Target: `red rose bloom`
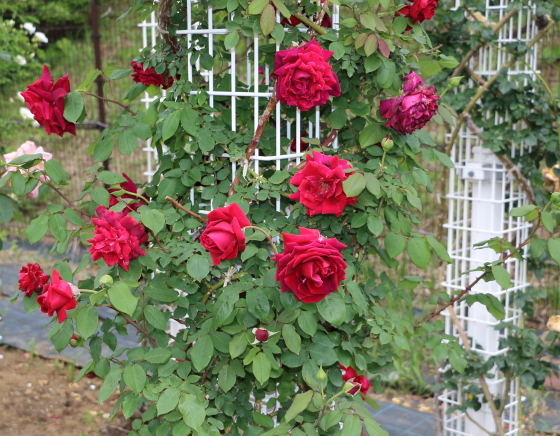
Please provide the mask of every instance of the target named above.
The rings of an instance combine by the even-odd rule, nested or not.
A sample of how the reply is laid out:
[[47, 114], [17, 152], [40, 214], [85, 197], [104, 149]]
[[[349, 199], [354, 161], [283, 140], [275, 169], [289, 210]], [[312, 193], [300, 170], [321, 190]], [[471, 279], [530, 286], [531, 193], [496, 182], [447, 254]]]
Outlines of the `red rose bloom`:
[[346, 180], [351, 173], [345, 173], [346, 169], [352, 168], [348, 163], [348, 161], [340, 159], [336, 156], [330, 157], [316, 151], [312, 151], [312, 155], [308, 154], [306, 157], [306, 164], [304, 168], [296, 173], [289, 183], [298, 187], [298, 191], [288, 197], [291, 199], [300, 201], [307, 208], [307, 214], [312, 217], [317, 214], [335, 214], [337, 217], [341, 215], [346, 205], [353, 206], [356, 202], [356, 197], [347, 197], [343, 189], [342, 182]]
[[144, 226], [128, 215], [126, 211], [120, 212], [109, 211], [105, 206], [99, 206], [96, 210], [97, 218], [91, 218], [95, 226], [95, 233], [93, 238], [86, 241], [92, 243], [90, 250], [94, 261], [103, 258], [108, 266], [117, 264], [127, 271], [131, 260], [147, 254], [139, 247], [147, 241], [148, 237]]
[[20, 271], [19, 275], [20, 277], [18, 282], [19, 284], [19, 290], [25, 293], [25, 297], [30, 297], [34, 292], [41, 294], [43, 290], [43, 286], [47, 283], [50, 277], [49, 275], [45, 275], [39, 264], [35, 263], [35, 264], [28, 263], [27, 266], [23, 266]]
[[357, 374], [354, 368], [350, 366], [349, 367], [345, 367], [341, 364], [339, 362], [339, 366], [342, 372], [342, 377], [343, 381], [347, 381], [353, 379], [357, 377]]
[[[411, 0], [413, 4], [407, 5], [399, 10], [396, 15], [399, 15], [407, 17], [411, 19], [413, 23], [421, 23], [427, 20], [432, 19], [435, 13], [435, 9], [437, 8], [439, 0]], [[406, 30], [411, 30], [410, 26], [408, 26]]]
[[380, 101], [380, 112], [382, 117], [388, 120], [384, 126], [392, 128], [401, 134], [410, 134], [416, 130], [422, 128], [437, 113], [439, 96], [435, 94], [436, 90], [434, 86], [425, 87], [423, 80], [411, 70], [410, 74], [404, 77], [403, 86], [404, 93], [398, 97]]
[[156, 73], [155, 68], [152, 67], [145, 70], [142, 63], [132, 61], [130, 65], [131, 65], [134, 71], [131, 77], [133, 81], [137, 83], [141, 83], [147, 86], [154, 85], [158, 87], [161, 86], [164, 90], [169, 88], [173, 83], [173, 78], [166, 74], [161, 75], [161, 74]]
[[328, 62], [334, 52], [322, 49], [316, 40], [312, 40], [303, 46], [277, 52], [275, 57], [274, 74], [277, 78], [276, 95], [280, 103], [292, 106], [297, 106], [299, 110], [306, 111], [316, 106], [320, 106], [326, 103], [331, 96], [340, 96], [341, 92], [339, 81]]
[[251, 225], [245, 214], [237, 204], [234, 203], [226, 207], [217, 208], [208, 214], [208, 219], [206, 228], [200, 238], [200, 242], [203, 247], [209, 251], [214, 265], [218, 265], [223, 260], [235, 259], [239, 253], [244, 251], [246, 247], [246, 238], [241, 228]]
[[42, 76], [37, 81], [30, 85], [27, 85], [27, 90], [21, 93], [24, 100], [35, 119], [40, 125], [45, 127], [47, 134], [54, 133], [62, 137], [65, 132], [76, 135], [75, 124], [67, 121], [63, 118], [64, 111], [65, 97], [70, 91], [68, 75], [63, 76], [53, 86], [53, 79], [47, 66], [44, 65]]
[[361, 386], [360, 390], [363, 395], [367, 394], [371, 386], [370, 382], [364, 375], [356, 377], [355, 381], [361, 385]]
[[[119, 197], [111, 195], [110, 198], [110, 207], [114, 206], [119, 203], [119, 199], [130, 199], [135, 201], [133, 202], [127, 203], [127, 207], [123, 210], [129, 213], [133, 211], [135, 212], [142, 206], [147, 205], [147, 201], [144, 200], [135, 195], [125, 193]], [[124, 190], [136, 194], [138, 189], [135, 183], [124, 173], [121, 175], [127, 180], [118, 185]], [[109, 193], [115, 192], [120, 190], [118, 188], [109, 189]]]
[[284, 252], [276, 254], [273, 258], [277, 263], [276, 280], [280, 282], [281, 292], [293, 292], [297, 299], [305, 303], [318, 302], [328, 295], [338, 290], [340, 282], [346, 278], [345, 271], [347, 266], [340, 251], [347, 247], [335, 239], [327, 239], [321, 236], [319, 231], [300, 227], [300, 235], [296, 235], [283, 233], [284, 245]]
[[[301, 132], [300, 134], [300, 152], [304, 152], [308, 149], [310, 144], [306, 142], [304, 142], [301, 138], [307, 138], [308, 136], [305, 132]], [[295, 136], [290, 144], [290, 151], [294, 153], [298, 152], [297, 151], [296, 137]]]
[[52, 275], [52, 281], [44, 287], [44, 293], [37, 297], [37, 302], [40, 306], [41, 311], [48, 314], [49, 317], [53, 316], [55, 311], [57, 314], [59, 323], [65, 321], [67, 316], [66, 311], [76, 307], [76, 301], [69, 283], [61, 280], [57, 270], [53, 270]]

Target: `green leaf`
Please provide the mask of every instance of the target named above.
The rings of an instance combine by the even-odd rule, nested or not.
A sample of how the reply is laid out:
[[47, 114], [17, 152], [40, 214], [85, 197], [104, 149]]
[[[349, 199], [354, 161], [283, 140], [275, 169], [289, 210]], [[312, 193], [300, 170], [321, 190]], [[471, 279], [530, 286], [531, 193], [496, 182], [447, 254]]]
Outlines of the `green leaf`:
[[228, 34], [225, 38], [224, 43], [226, 50], [228, 50], [236, 46], [239, 41], [239, 34], [236, 32], [235, 32]]
[[172, 355], [171, 351], [165, 348], [158, 347], [151, 350], [145, 354], [143, 358], [150, 363], [154, 363], [163, 364], [169, 361]]
[[287, 423], [297, 417], [300, 413], [304, 411], [312, 400], [314, 392], [311, 389], [306, 392], [301, 394], [297, 394], [294, 399], [284, 418]]
[[454, 68], [458, 66], [459, 62], [456, 58], [452, 56], [448, 56], [441, 54], [440, 55], [439, 63], [446, 68]]
[[556, 238], [552, 238], [548, 240], [548, 250], [552, 258], [556, 263], [560, 265], [560, 239]]
[[90, 195], [93, 201], [98, 204], [101, 205], [108, 207], [110, 203], [110, 195], [108, 191], [103, 187], [99, 186], [96, 187], [91, 190]]
[[236, 379], [236, 375], [234, 369], [230, 365], [226, 365], [219, 371], [218, 376], [218, 384], [223, 391], [227, 392], [234, 386]]
[[30, 225], [26, 231], [26, 235], [31, 245], [32, 245], [40, 240], [44, 237], [48, 230], [48, 217], [44, 215], [40, 215], [40, 216], [33, 220], [32, 220]]
[[106, 377], [99, 391], [98, 399], [99, 403], [103, 402], [109, 398], [113, 394], [117, 388], [119, 382], [123, 371], [120, 367], [112, 370]]
[[191, 360], [195, 369], [198, 371], [204, 370], [208, 365], [214, 353], [214, 347], [212, 339], [209, 335], [205, 335], [198, 338], [191, 350]]
[[121, 79], [127, 77], [131, 74], [132, 70], [128, 69], [114, 69], [110, 74], [108, 78], [110, 80], [116, 80]]
[[385, 237], [385, 249], [390, 257], [394, 258], [402, 253], [405, 247], [405, 240], [402, 235], [393, 232], [389, 232]]
[[452, 261], [445, 247], [440, 243], [432, 236], [427, 236], [427, 241], [432, 248], [436, 255], [442, 260], [446, 262], [451, 263]]
[[144, 309], [144, 314], [147, 322], [157, 329], [161, 330], [165, 330], [167, 327], [167, 321], [163, 313], [159, 309], [152, 305], [147, 305]]
[[129, 315], [132, 316], [137, 306], [138, 299], [132, 295], [129, 287], [123, 282], [117, 282], [109, 288], [108, 293], [110, 302], [117, 310]]
[[371, 173], [365, 173], [366, 185], [367, 190], [372, 194], [378, 198], [381, 194], [381, 189], [379, 181], [375, 175]]
[[233, 337], [229, 344], [229, 352], [232, 359], [241, 356], [245, 352], [248, 343], [247, 338], [245, 332], [241, 332]]
[[376, 30], [376, 23], [375, 19], [372, 15], [368, 13], [365, 13], [360, 15], [360, 23], [366, 28], [372, 30]]
[[536, 209], [536, 205], [526, 205], [522, 206], [511, 209], [509, 215], [513, 217], [522, 217], [527, 215], [531, 212]]
[[544, 226], [549, 232], [553, 233], [556, 225], [555, 224], [555, 220], [549, 212], [545, 211], [541, 213], [541, 219]]
[[31, 297], [24, 296], [23, 301], [23, 305], [25, 309], [28, 314], [33, 312], [38, 309], [40, 307], [36, 300], [37, 300], [37, 295], [33, 294], [32, 295]]
[[276, 7], [278, 10], [285, 18], [290, 19], [291, 15], [288, 9], [284, 4], [282, 0], [272, 0], [272, 2]]
[[319, 312], [324, 319], [328, 322], [336, 326], [340, 326], [344, 322], [346, 315], [346, 308], [344, 302], [344, 298], [341, 292], [335, 292], [329, 295], [328, 295], [322, 300], [317, 303], [317, 307]]
[[160, 232], [164, 228], [165, 224], [165, 217], [161, 211], [155, 209], [151, 209], [147, 206], [143, 206], [139, 208], [142, 225], [143, 224], [151, 230], [156, 234]]
[[495, 265], [490, 269], [492, 269], [492, 273], [496, 281], [502, 288], [506, 290], [510, 287], [511, 279], [511, 277], [509, 273], [503, 266], [499, 265]]
[[449, 362], [454, 370], [458, 371], [458, 372], [462, 373], [466, 367], [467, 363], [467, 360], [463, 357], [453, 348], [450, 349], [449, 358]]
[[410, 346], [408, 341], [405, 336], [399, 335], [395, 335], [393, 338], [395, 345], [400, 348], [404, 350], [410, 351]]
[[440, 152], [437, 150], [433, 149], [433, 151], [435, 155], [442, 164], [450, 168], [455, 168], [454, 164], [453, 163], [447, 154]]
[[259, 319], [263, 321], [267, 318], [270, 312], [270, 304], [268, 298], [266, 294], [263, 290], [259, 289], [256, 289], [247, 291], [246, 298], [247, 308], [251, 314], [255, 316]]
[[370, 73], [376, 71], [381, 66], [382, 62], [381, 58], [378, 56], [370, 56], [366, 58], [364, 62], [364, 66], [366, 73]]
[[199, 132], [202, 121], [197, 111], [191, 108], [186, 108], [181, 111], [181, 125], [184, 131], [192, 136], [196, 136]]
[[282, 336], [286, 344], [287, 348], [295, 354], [299, 355], [301, 348], [301, 338], [297, 332], [292, 324], [284, 324], [282, 328]]
[[114, 147], [114, 138], [111, 134], [99, 142], [95, 145], [94, 154], [94, 162], [102, 162], [107, 160], [111, 155], [113, 151]]
[[82, 96], [80, 92], [76, 91], [72, 91], [66, 95], [64, 103], [64, 118], [68, 121], [72, 123], [76, 122], [80, 117], [84, 108], [84, 101]]
[[378, 47], [378, 40], [376, 35], [374, 35], [370, 34], [365, 41], [363, 46], [365, 54], [368, 57], [376, 51]]
[[280, 184], [285, 180], [290, 177], [290, 173], [286, 171], [275, 171], [272, 176], [268, 179], [270, 183], [276, 184]]
[[[43, 155], [40, 153], [36, 154], [25, 154], [17, 157], [6, 163], [10, 164], [8, 166], [22, 165], [29, 162], [36, 160], [42, 159]], [[12, 174], [10, 175], [13, 175], [13, 171]]]
[[204, 423], [206, 416], [206, 410], [203, 401], [199, 400], [195, 395], [191, 394], [184, 394], [181, 398], [179, 402], [179, 410], [183, 417], [184, 423], [193, 429], [197, 429]]
[[396, 68], [394, 62], [383, 62], [377, 71], [376, 78], [377, 82], [380, 87], [384, 89], [390, 88], [392, 86]]
[[263, 352], [259, 352], [255, 357], [252, 362], [253, 366], [253, 373], [256, 379], [263, 385], [267, 382], [270, 376], [271, 370], [271, 363], [267, 356]]
[[546, 248], [546, 241], [543, 239], [537, 238], [533, 238], [531, 241], [530, 250], [531, 254], [534, 258], [538, 258], [542, 255]]
[[61, 214], [50, 215], [48, 222], [49, 228], [54, 237], [60, 242], [64, 242], [68, 236], [66, 226], [66, 221]]
[[408, 240], [407, 251], [412, 261], [418, 268], [425, 269], [429, 263], [431, 259], [431, 252], [428, 244], [424, 238], [414, 236]]
[[129, 90], [125, 96], [124, 99], [125, 102], [129, 102], [134, 100], [135, 99], [147, 89], [147, 86], [141, 83], [134, 83], [134, 84]]
[[147, 379], [146, 374], [144, 370], [141, 366], [136, 364], [137, 365], [130, 365], [125, 367], [123, 376], [125, 384], [136, 394], [141, 393], [145, 385]]
[[317, 330], [318, 324], [317, 320], [314, 313], [307, 311], [301, 311], [297, 319], [298, 324], [303, 331], [310, 336], [314, 336]]
[[265, 7], [269, 4], [269, 0], [253, 0], [249, 5], [247, 9], [247, 13], [251, 15], [256, 15], [261, 14], [261, 13]]
[[124, 182], [126, 182], [126, 180], [122, 175], [109, 171], [101, 171], [97, 176], [98, 179], [103, 183], [109, 185], [116, 184]]
[[342, 129], [346, 124], [348, 120], [347, 112], [343, 109], [336, 109], [336, 110], [330, 113], [328, 117], [330, 122], [333, 129]]
[[264, 8], [261, 15], [260, 20], [260, 24], [262, 32], [265, 36], [270, 34], [274, 28], [276, 23], [276, 12], [274, 8], [271, 4], [267, 4]]
[[[362, 432], [362, 425], [358, 415], [355, 414], [351, 415], [346, 415], [343, 420], [343, 426], [341, 432], [341, 436], [360, 436]], [[373, 436], [375, 435], [370, 435]]]
[[12, 189], [14, 193], [17, 197], [21, 197], [25, 195], [26, 183], [26, 177], [24, 177], [19, 171], [15, 171], [17, 172], [14, 172], [11, 178], [11, 183]]
[[92, 307], [84, 307], [77, 311], [76, 326], [79, 333], [86, 339], [92, 336], [97, 330], [99, 321], [97, 309]]
[[65, 183], [67, 179], [67, 173], [60, 165], [57, 161], [51, 159], [44, 163], [45, 169], [48, 176], [54, 183], [59, 184]]
[[181, 113], [180, 111], [174, 111], [165, 118], [163, 122], [162, 129], [162, 140], [165, 141], [171, 138], [176, 132], [180, 123]]
[[367, 434], [370, 436], [389, 436], [389, 433], [381, 428], [377, 422], [372, 418], [368, 417], [364, 419], [364, 424], [366, 428]]
[[157, 411], [158, 415], [162, 415], [171, 412], [178, 404], [181, 393], [178, 389], [174, 387], [169, 387], [171, 388], [166, 389], [163, 393], [159, 398], [157, 402]]
[[77, 91], [88, 91], [91, 86], [97, 77], [103, 73], [102, 71], [98, 70], [91, 70], [87, 75], [83, 82], [79, 85], [76, 88]]
[[197, 281], [200, 281], [205, 278], [208, 274], [210, 270], [210, 266], [207, 258], [201, 255], [194, 255], [190, 257], [187, 263], [187, 272], [191, 277]]
[[343, 189], [345, 193], [348, 197], [356, 197], [365, 189], [366, 185], [366, 180], [365, 176], [361, 173], [355, 173], [350, 175], [347, 179], [343, 181]]
[[375, 123], [367, 126], [360, 132], [359, 139], [360, 147], [364, 148], [368, 147], [372, 145], [378, 144], [388, 135], [389, 131], [384, 127], [380, 124]]
[[73, 224], [79, 226], [84, 226], [84, 222], [83, 221], [79, 215], [74, 209], [68, 208], [64, 210], [64, 214], [68, 220], [69, 221]]
[[394, 18], [393, 25], [393, 30], [394, 30], [396, 34], [400, 34], [405, 30], [408, 25], [408, 19], [405, 17], [401, 16]]
[[137, 141], [136, 136], [132, 130], [129, 129], [119, 132], [117, 139], [117, 145], [120, 152], [125, 155], [131, 155], [135, 150], [137, 145]]
[[353, 281], [347, 281], [347, 287], [351, 294], [353, 302], [359, 313], [364, 314], [367, 312], [367, 308], [368, 304], [359, 285]]

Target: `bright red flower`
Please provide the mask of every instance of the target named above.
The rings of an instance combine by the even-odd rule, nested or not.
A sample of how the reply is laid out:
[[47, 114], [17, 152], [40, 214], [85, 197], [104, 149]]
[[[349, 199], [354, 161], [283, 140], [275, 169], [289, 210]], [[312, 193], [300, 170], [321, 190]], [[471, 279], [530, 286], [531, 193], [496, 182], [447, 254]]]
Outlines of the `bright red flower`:
[[328, 156], [313, 150], [311, 154], [306, 155], [306, 165], [291, 178], [290, 183], [298, 187], [298, 191], [290, 195], [290, 199], [296, 200], [302, 203], [307, 209], [307, 214], [311, 217], [318, 214], [334, 214], [340, 217], [346, 205], [353, 206], [356, 202], [356, 197], [348, 197], [344, 192], [342, 184], [348, 177], [351, 173], [345, 173], [346, 169], [352, 168], [346, 160], [340, 159], [336, 156]]
[[434, 86], [425, 87], [423, 80], [412, 71], [403, 79], [403, 88], [404, 94], [392, 99], [384, 100], [380, 101], [380, 113], [382, 117], [388, 120], [384, 126], [392, 128], [401, 134], [410, 134], [416, 130], [423, 128], [426, 124], [437, 112], [439, 96], [435, 94], [436, 90]]
[[120, 212], [109, 211], [105, 206], [99, 206], [96, 210], [97, 218], [91, 218], [95, 226], [95, 233], [93, 238], [86, 241], [92, 243], [90, 250], [94, 261], [103, 258], [107, 265], [110, 266], [117, 264], [127, 271], [131, 260], [146, 254], [140, 247], [147, 241], [148, 237], [144, 226], [128, 215], [126, 211]]
[[47, 313], [49, 317], [53, 316], [55, 311], [57, 314], [59, 323], [65, 321], [67, 316], [66, 311], [76, 308], [76, 300], [73, 294], [70, 284], [65, 281], [61, 280], [57, 270], [53, 270], [52, 275], [52, 282], [44, 286], [44, 290], [43, 294], [37, 297], [37, 302], [40, 306], [41, 312]]
[[367, 395], [368, 392], [371, 386], [370, 382], [366, 377], [362, 375], [355, 378], [355, 381], [361, 385], [361, 386], [360, 390], [363, 395]]
[[330, 96], [341, 96], [341, 89], [338, 79], [328, 62], [334, 52], [322, 49], [316, 40], [312, 40], [303, 46], [277, 52], [276, 54], [273, 74], [277, 77], [276, 96], [281, 103], [291, 106], [296, 106], [302, 111], [306, 111], [314, 107], [323, 105], [329, 100]]
[[275, 254], [273, 260], [277, 262], [276, 281], [280, 282], [280, 292], [293, 292], [297, 299], [305, 303], [311, 303], [320, 301], [328, 295], [338, 290], [341, 281], [346, 278], [345, 272], [347, 265], [344, 260], [341, 252], [346, 246], [334, 238], [328, 239], [321, 236], [319, 231], [300, 227], [300, 235], [296, 235], [283, 233], [284, 247], [284, 252]]
[[209, 251], [214, 265], [218, 265], [223, 260], [235, 259], [239, 253], [244, 251], [246, 247], [246, 238], [241, 228], [251, 225], [245, 214], [236, 203], [232, 203], [231, 205], [215, 209], [208, 214], [208, 219], [206, 227], [200, 238], [200, 242], [203, 247]]
[[39, 264], [35, 263], [35, 264], [28, 263], [27, 266], [23, 266], [20, 271], [19, 276], [19, 290], [25, 293], [25, 297], [30, 297], [34, 292], [41, 294], [43, 290], [43, 286], [48, 282], [50, 276], [44, 274], [42, 269]]
[[[436, 9], [438, 5], [438, 0], [410, 0], [413, 4], [408, 4], [404, 7], [399, 10], [396, 15], [399, 15], [407, 17], [411, 19], [413, 23], [421, 23], [425, 21], [433, 18]], [[405, 30], [411, 30], [410, 26]]]
[[357, 377], [357, 374], [354, 368], [350, 366], [349, 367], [345, 367], [341, 364], [339, 362], [339, 366], [342, 372], [342, 377], [343, 381], [347, 381], [353, 379]]
[[[111, 195], [110, 198], [110, 207], [114, 206], [119, 203], [119, 199], [130, 199], [135, 201], [127, 203], [127, 207], [123, 210], [129, 213], [133, 211], [136, 212], [140, 207], [148, 204], [145, 199], [141, 199], [135, 195], [125, 193], [119, 197]], [[135, 183], [124, 173], [121, 174], [127, 181], [119, 184], [122, 189], [128, 192], [135, 194], [137, 193], [138, 189]], [[107, 190], [111, 193], [115, 192], [120, 190], [117, 188]]]
[[[306, 142], [304, 142], [301, 138], [307, 138], [308, 136], [305, 132], [301, 132], [300, 134], [300, 152], [304, 152], [308, 149], [310, 144]], [[290, 145], [290, 151], [294, 153], [298, 152], [297, 151], [297, 147], [296, 138], [295, 135]]]
[[68, 75], [63, 76], [53, 86], [53, 79], [47, 66], [44, 65], [42, 76], [37, 81], [30, 85], [27, 85], [27, 90], [21, 93], [24, 100], [35, 119], [41, 126], [44, 126], [47, 134], [54, 133], [62, 137], [65, 132], [76, 135], [76, 131], [75, 124], [67, 121], [63, 116], [64, 110], [65, 98], [70, 91]]
[[137, 83], [141, 83], [147, 86], [154, 85], [158, 87], [161, 86], [164, 90], [169, 88], [173, 83], [173, 78], [166, 74], [161, 75], [161, 74], [156, 73], [155, 68], [152, 67], [145, 70], [142, 63], [132, 61], [130, 65], [131, 65], [134, 71], [131, 76], [133, 81]]

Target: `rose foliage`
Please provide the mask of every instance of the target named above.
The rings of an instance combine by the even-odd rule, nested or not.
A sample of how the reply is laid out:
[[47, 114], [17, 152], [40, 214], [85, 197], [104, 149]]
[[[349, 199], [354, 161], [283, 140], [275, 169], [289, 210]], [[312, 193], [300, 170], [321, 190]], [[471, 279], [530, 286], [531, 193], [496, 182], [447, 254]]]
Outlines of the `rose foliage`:
[[[82, 92], [90, 90], [97, 76], [131, 83], [118, 116], [89, 148], [96, 164], [86, 171], [90, 178], [77, 199], [66, 199], [65, 207], [50, 205], [26, 230], [32, 244], [50, 232], [56, 240], [51, 251], [62, 254], [76, 237], [90, 248], [77, 267], [58, 260], [51, 273], [29, 265], [22, 269], [20, 285], [25, 307], [56, 318], [49, 333], [57, 349], [86, 345], [91, 358], [77, 378], [92, 371], [104, 379], [98, 400], [107, 400], [117, 388], [120, 396], [115, 409], [130, 418], [138, 408], [143, 414], [133, 421], [131, 436], [158, 435], [326, 435], [361, 436], [362, 424], [371, 436], [386, 435], [364, 406], [368, 392], [380, 389], [378, 374], [394, 367], [395, 349], [409, 350], [411, 338], [430, 335], [429, 347], [438, 349], [438, 358], [460, 371], [465, 365], [458, 342], [440, 336], [443, 322], [419, 323], [381, 305], [382, 300], [409, 298], [405, 290], [425, 286], [435, 304], [450, 298], [418, 275], [397, 283], [384, 271], [398, 268], [397, 257], [404, 253], [420, 269], [427, 269], [433, 260], [451, 261], [442, 243], [414, 230], [422, 220], [422, 197], [433, 190], [424, 162], [452, 163], [422, 128], [429, 121], [453, 120], [454, 110], [438, 100], [446, 85], [426, 85], [417, 65], [417, 52], [434, 61], [440, 58], [420, 22], [431, 18], [437, 1], [407, 2], [404, 8], [394, 2], [346, 3], [338, 24], [323, 28], [314, 23], [322, 12], [316, 4], [305, 2], [246, 2], [209, 0], [192, 4], [192, 21], [199, 29], [208, 28], [208, 6], [213, 8], [214, 39], [177, 35], [188, 20], [181, 2], [136, 2], [131, 11], [146, 16], [159, 7], [158, 16], [170, 18], [161, 40], [122, 68], [92, 73], [73, 90], [65, 77], [54, 84], [47, 71], [24, 93], [30, 110], [49, 132], [63, 135], [85, 116]], [[68, 174], [57, 162], [38, 149], [35, 154], [19, 153], [1, 180], [1, 187], [12, 186], [14, 198], [28, 195], [40, 182], [39, 199], [63, 192]], [[130, 154], [138, 142], [150, 140], [159, 157], [157, 169], [149, 184], [106, 170], [101, 163], [117, 153]], [[267, 73], [244, 84], [246, 74], [230, 75], [233, 49], [241, 58], [246, 47], [241, 42], [266, 35], [269, 43], [259, 46], [257, 66]], [[144, 110], [129, 106], [145, 91], [167, 90]], [[127, 327], [137, 332], [138, 348], [122, 348], [115, 333], [127, 335]], [[281, 113], [265, 109], [270, 102], [262, 94], [277, 98]], [[100, 324], [97, 309], [108, 306], [114, 313]], [[211, 94], [206, 75], [193, 70], [198, 64], [204, 72], [214, 71]], [[285, 28], [276, 22], [275, 7], [287, 20]], [[233, 85], [244, 92], [238, 98], [227, 96]], [[276, 151], [292, 156], [276, 163]], [[296, 146], [294, 131], [306, 140]], [[256, 172], [253, 157], [257, 150], [260, 161]], [[259, 98], [245, 96], [258, 91]]]

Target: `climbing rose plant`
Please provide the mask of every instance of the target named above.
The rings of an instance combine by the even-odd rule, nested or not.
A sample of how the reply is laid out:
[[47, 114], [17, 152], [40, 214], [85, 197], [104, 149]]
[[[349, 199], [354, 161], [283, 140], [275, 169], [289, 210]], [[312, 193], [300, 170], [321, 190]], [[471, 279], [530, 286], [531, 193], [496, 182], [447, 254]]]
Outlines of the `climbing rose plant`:
[[[92, 72], [73, 90], [66, 76], [54, 84], [46, 65], [42, 77], [24, 92], [30, 111], [48, 133], [71, 133], [86, 116], [83, 97], [96, 79], [130, 81], [130, 91], [115, 103], [122, 111], [89, 148], [96, 163], [86, 173], [91, 177], [76, 200], [63, 194], [68, 177], [66, 171], [42, 149], [6, 156], [7, 171], [0, 181], [0, 187], [12, 186], [14, 198], [26, 196], [40, 184], [38, 196], [64, 195], [65, 206], [51, 204], [26, 230], [32, 245], [50, 231], [55, 240], [51, 251], [62, 254], [76, 237], [90, 248], [76, 268], [63, 259], [45, 274], [39, 265], [25, 265], [20, 272], [20, 292], [28, 312], [39, 309], [52, 319], [50, 335], [57, 351], [69, 346], [87, 346], [91, 360], [82, 368], [77, 379], [92, 371], [104, 379], [98, 401], [105, 401], [118, 389], [117, 407], [128, 418], [141, 408], [141, 418], [133, 420], [131, 435], [214, 435], [224, 433], [253, 436], [338, 434], [360, 436], [363, 424], [370, 436], [385, 435], [363, 403], [376, 404], [367, 394], [380, 387], [377, 374], [393, 366], [394, 346], [407, 351], [412, 336], [431, 334], [430, 345], [459, 372], [465, 365], [458, 343], [438, 335], [443, 325], [411, 320], [379, 305], [384, 298], [403, 299], [402, 286], [414, 287], [424, 280], [417, 275], [397, 284], [382, 270], [395, 268], [403, 251], [419, 269], [427, 269], [434, 258], [451, 261], [441, 242], [413, 230], [421, 222], [421, 191], [432, 192], [432, 183], [422, 162], [452, 163], [422, 128], [430, 121], [453, 120], [453, 109], [439, 101], [437, 88], [425, 85], [418, 69], [417, 53], [436, 61], [440, 55], [419, 23], [432, 17], [437, 1], [363, 3], [346, 3], [337, 31], [332, 28], [331, 11], [307, 2], [272, 1], [234, 2], [214, 1], [192, 4], [192, 21], [207, 26], [208, 7], [213, 7], [216, 28], [228, 30], [215, 36], [213, 56], [209, 55], [207, 38], [186, 39], [175, 35], [186, 19], [183, 6], [170, 2], [136, 2], [132, 9], [144, 16], [158, 8], [163, 39], [124, 68]], [[261, 74], [270, 70], [270, 84], [241, 83], [247, 90], [272, 93], [271, 99], [240, 98], [233, 128], [229, 99], [208, 99], [206, 78], [200, 74], [188, 74], [186, 61], [216, 72], [214, 89], [230, 89], [231, 50], [242, 55], [241, 38], [271, 38], [259, 49]], [[157, 171], [147, 185], [105, 169], [102, 163], [116, 153], [131, 154], [139, 141], [149, 141], [159, 154]], [[299, 109], [302, 127], [320, 117], [319, 133], [302, 132], [299, 147], [272, 112], [279, 101], [284, 115], [293, 122]], [[253, 155], [270, 156], [276, 154], [275, 129], [280, 129], [282, 151], [303, 157], [300, 164], [284, 160], [279, 168], [261, 159], [258, 174], [251, 167]], [[133, 102], [146, 90], [153, 95], [164, 88], [167, 92], [142, 111]], [[138, 347], [122, 349], [114, 332], [127, 335], [127, 327], [137, 332]], [[424, 279], [436, 302], [447, 302], [450, 298]], [[114, 313], [99, 326], [98, 307], [109, 307]], [[231, 162], [241, 162], [235, 175], [231, 173]], [[255, 110], [262, 114], [256, 126], [252, 117]], [[276, 23], [276, 10], [283, 16], [284, 24]]]

